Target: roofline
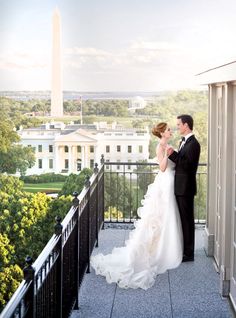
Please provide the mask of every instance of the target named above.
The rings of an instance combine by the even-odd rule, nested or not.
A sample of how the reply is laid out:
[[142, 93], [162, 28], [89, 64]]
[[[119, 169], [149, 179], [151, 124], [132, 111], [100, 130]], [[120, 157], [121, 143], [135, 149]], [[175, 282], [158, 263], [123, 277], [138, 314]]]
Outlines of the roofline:
[[195, 74], [195, 76], [202, 75], [203, 74], [219, 68], [230, 65], [234, 63], [236, 63], [236, 60], [234, 61], [221, 65], [207, 70], [197, 74]]

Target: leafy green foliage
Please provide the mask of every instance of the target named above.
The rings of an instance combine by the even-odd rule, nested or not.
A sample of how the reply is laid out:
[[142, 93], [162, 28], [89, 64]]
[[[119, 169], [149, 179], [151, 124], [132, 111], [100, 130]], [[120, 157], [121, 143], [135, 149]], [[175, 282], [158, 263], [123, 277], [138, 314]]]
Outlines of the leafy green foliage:
[[21, 280], [23, 279], [23, 273], [21, 269], [18, 265], [11, 265], [3, 268], [0, 272], [0, 311], [7, 302], [11, 297], [19, 285]]
[[61, 196], [60, 198], [54, 200], [43, 193], [38, 192], [34, 194], [21, 191], [24, 183], [15, 177], [2, 175], [0, 173], [0, 264], [0, 309], [8, 300], [17, 287], [22, 278], [22, 270], [24, 263], [25, 256], [29, 255], [35, 260], [54, 232], [55, 217], [59, 216], [63, 219], [66, 214], [69, 210], [71, 206], [72, 197]]
[[[0, 192], [4, 192], [8, 195], [13, 195], [18, 192], [23, 190], [23, 182], [19, 180], [20, 179], [12, 176], [9, 176], [1, 174], [0, 175]], [[0, 203], [1, 205], [1, 201]]]
[[12, 112], [11, 108], [12, 106], [8, 100], [0, 97], [0, 106], [2, 106], [1, 103], [5, 102], [4, 107], [0, 108], [1, 125], [0, 126], [0, 173], [6, 172], [11, 174], [15, 174], [18, 170], [22, 174], [26, 173], [27, 168], [33, 166], [35, 160], [33, 148], [27, 147], [17, 144], [20, 140], [19, 136], [16, 131], [14, 121], [16, 114]]
[[64, 182], [67, 178], [67, 176], [61, 174], [51, 173], [47, 173], [43, 174], [37, 175], [32, 175], [22, 176], [21, 175], [20, 180], [24, 181], [26, 183], [31, 183], [33, 184], [38, 183], [42, 183], [59, 182]]
[[[144, 194], [147, 190], [147, 188], [149, 184], [153, 183], [155, 176], [154, 171], [153, 173], [153, 168], [154, 167], [150, 166], [137, 165], [137, 170], [136, 168], [135, 172], [138, 175], [137, 182], [139, 188]], [[144, 160], [139, 162], [145, 163], [148, 162]]]
[[27, 169], [33, 166], [35, 162], [35, 157], [34, 153], [33, 148], [29, 147], [22, 147], [24, 146], [17, 144], [15, 144], [11, 146], [11, 147], [7, 152], [3, 153], [0, 154], [0, 173], [2, 173], [6, 172], [10, 174], [15, 174], [18, 170], [22, 176], [25, 174]]
[[109, 207], [115, 207], [119, 211], [123, 213], [124, 217], [129, 217], [130, 215], [129, 213], [131, 210], [135, 211], [135, 198], [134, 191], [129, 178], [122, 173], [115, 172], [111, 173], [107, 172], [109, 173], [105, 173], [105, 195], [104, 193], [105, 199], [105, 211], [109, 211]]
[[86, 180], [86, 178], [91, 176], [93, 172], [92, 171], [92, 170], [88, 168], [84, 168], [78, 175], [76, 174], [70, 174], [66, 180], [63, 186], [61, 191], [59, 192], [59, 196], [63, 195], [67, 196], [68, 195], [72, 195], [75, 191], [79, 193], [81, 192], [84, 186], [84, 184]]

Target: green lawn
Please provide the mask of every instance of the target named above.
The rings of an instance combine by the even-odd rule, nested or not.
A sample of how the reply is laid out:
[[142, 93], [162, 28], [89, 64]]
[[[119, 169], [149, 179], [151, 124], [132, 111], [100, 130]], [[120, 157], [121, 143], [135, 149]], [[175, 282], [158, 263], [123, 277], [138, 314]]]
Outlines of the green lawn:
[[23, 191], [35, 193], [38, 192], [43, 192], [50, 193], [57, 192], [62, 189], [63, 183], [64, 182], [55, 182], [51, 183], [43, 183], [33, 184], [25, 183], [23, 189], [25, 190]]

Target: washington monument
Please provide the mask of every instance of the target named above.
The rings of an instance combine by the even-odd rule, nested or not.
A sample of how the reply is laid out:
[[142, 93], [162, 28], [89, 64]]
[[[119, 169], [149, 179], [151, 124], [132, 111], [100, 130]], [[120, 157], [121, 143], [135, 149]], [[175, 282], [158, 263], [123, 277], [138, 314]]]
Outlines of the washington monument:
[[62, 79], [61, 56], [61, 23], [60, 14], [58, 8], [56, 8], [53, 14], [52, 22], [53, 26], [53, 32], [52, 55], [52, 66], [51, 101], [51, 116], [58, 117], [64, 116], [63, 115], [63, 107], [62, 84]]

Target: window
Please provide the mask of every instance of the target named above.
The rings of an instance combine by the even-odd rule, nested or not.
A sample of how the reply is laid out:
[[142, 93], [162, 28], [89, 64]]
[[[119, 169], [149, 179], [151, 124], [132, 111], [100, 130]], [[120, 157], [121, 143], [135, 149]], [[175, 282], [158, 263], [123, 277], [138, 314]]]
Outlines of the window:
[[139, 153], [143, 153], [143, 146], [141, 145], [139, 145]]
[[131, 153], [132, 151], [132, 146], [130, 144], [128, 147], [128, 153]]
[[81, 153], [81, 146], [77, 146], [77, 152], [80, 153]]
[[90, 153], [94, 153], [94, 146], [90, 146]]
[[[106, 166], [107, 171], [110, 167], [109, 165], [106, 165]], [[106, 162], [109, 162], [109, 160], [106, 160]]]
[[94, 167], [94, 160], [92, 159], [90, 159], [90, 168], [93, 169]]
[[68, 169], [69, 167], [69, 160], [67, 159], [65, 159], [65, 169]]
[[77, 161], [77, 171], [81, 171], [81, 165], [82, 167], [81, 161], [79, 158]]
[[38, 152], [42, 152], [42, 145], [38, 145]]
[[108, 144], [106, 147], [106, 153], [109, 153], [110, 151], [110, 146]]
[[117, 145], [117, 152], [121, 152], [121, 146], [119, 145]]
[[64, 146], [64, 150], [66, 154], [67, 153], [69, 152], [69, 147], [68, 146]]
[[53, 159], [49, 159], [49, 169], [53, 169]]
[[53, 145], [49, 145], [49, 152], [51, 152], [52, 154], [53, 150]]
[[41, 169], [42, 169], [42, 159], [38, 159], [38, 168]]

